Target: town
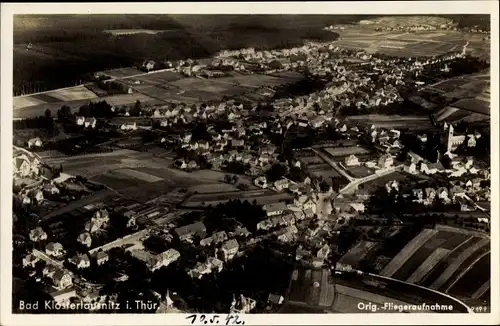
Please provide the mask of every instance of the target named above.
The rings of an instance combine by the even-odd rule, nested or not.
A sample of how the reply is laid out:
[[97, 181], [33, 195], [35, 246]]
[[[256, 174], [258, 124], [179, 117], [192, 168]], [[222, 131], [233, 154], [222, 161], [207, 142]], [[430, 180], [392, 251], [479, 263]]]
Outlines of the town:
[[[50, 106], [39, 115], [14, 119], [13, 174], [13, 243], [14, 311], [20, 308], [14, 303], [52, 300], [62, 305], [75, 301], [89, 303], [76, 312], [102, 312], [101, 305], [131, 306], [125, 313], [214, 312], [237, 313], [342, 312], [357, 313], [356, 300], [370, 301], [370, 293], [379, 293], [379, 300], [408, 303], [453, 303], [458, 312], [470, 306], [489, 306], [490, 276], [490, 84], [489, 61], [474, 55], [480, 41], [457, 41], [444, 51], [429, 48], [430, 55], [405, 56], [345, 45], [350, 30], [395, 33], [429, 33], [437, 31], [478, 35], [482, 43], [487, 32], [478, 27], [461, 31], [448, 19], [419, 23], [418, 17], [405, 26], [385, 27], [376, 21], [325, 27], [326, 31], [340, 34], [342, 39], [325, 42], [308, 42], [298, 47], [262, 50], [253, 48], [221, 51], [212, 58], [157, 62], [146, 58], [138, 67], [96, 72], [92, 85], [78, 86], [73, 92], [93, 92], [96, 97]], [[134, 98], [128, 104], [108, 102], [109, 95]], [[72, 91], [62, 90], [60, 96], [69, 98]]]

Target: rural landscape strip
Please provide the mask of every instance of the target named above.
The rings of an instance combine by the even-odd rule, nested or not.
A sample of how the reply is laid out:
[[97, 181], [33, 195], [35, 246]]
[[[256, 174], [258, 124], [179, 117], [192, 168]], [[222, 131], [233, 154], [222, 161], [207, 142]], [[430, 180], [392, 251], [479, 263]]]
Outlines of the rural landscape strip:
[[382, 270], [381, 275], [388, 277], [390, 277], [396, 273], [403, 265], [421, 246], [435, 235], [438, 231], [431, 229], [424, 229], [409, 243], [392, 259], [386, 267]]
[[435, 280], [433, 284], [431, 284], [430, 288], [436, 290], [440, 288], [456, 271], [459, 268], [463, 261], [473, 254], [483, 246], [489, 245], [490, 241], [489, 239], [482, 239], [482, 240], [469, 247], [464, 251], [456, 258], [454, 260], [439, 277], [439, 278]]
[[410, 283], [418, 283], [441, 261], [449, 254], [450, 250], [445, 249], [441, 248], [436, 248], [431, 255], [427, 257], [425, 261], [420, 265], [406, 281]]

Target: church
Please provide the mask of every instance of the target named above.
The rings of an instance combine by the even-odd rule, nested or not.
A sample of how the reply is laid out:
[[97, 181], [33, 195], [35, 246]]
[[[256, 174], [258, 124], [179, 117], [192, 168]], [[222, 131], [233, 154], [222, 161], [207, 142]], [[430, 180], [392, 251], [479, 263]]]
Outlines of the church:
[[444, 123], [444, 130], [447, 131], [444, 137], [443, 141], [446, 148], [446, 152], [451, 152], [466, 142], [468, 147], [476, 147], [476, 139], [480, 137], [480, 134], [456, 134], [455, 133], [453, 125]]

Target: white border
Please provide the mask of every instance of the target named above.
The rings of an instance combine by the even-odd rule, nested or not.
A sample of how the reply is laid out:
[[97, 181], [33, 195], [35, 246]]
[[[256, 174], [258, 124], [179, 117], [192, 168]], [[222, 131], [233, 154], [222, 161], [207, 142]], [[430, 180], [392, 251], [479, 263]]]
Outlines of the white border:
[[[491, 14], [491, 90], [491, 133], [492, 149], [491, 164], [492, 168], [491, 179], [492, 199], [498, 198], [499, 190], [499, 125], [498, 78], [499, 65], [498, 60], [498, 1], [405, 1], [395, 2], [373, 1], [371, 2], [300, 2], [260, 3], [254, 2], [240, 3], [45, 3], [1, 4], [1, 117], [5, 123], [1, 123], [1, 213], [1, 261], [1, 314], [0, 325], [67, 325], [69, 320], [72, 325], [142, 325], [177, 325], [186, 324], [185, 315], [178, 314], [160, 315], [17, 315], [11, 314], [12, 288], [11, 263], [12, 259], [12, 223], [11, 219], [12, 185], [12, 145], [12, 96], [13, 14], [54, 14], [71, 13], [94, 14], [131, 14], [251, 14], [404, 14]], [[499, 212], [498, 201], [492, 201], [491, 214], [493, 218], [491, 222], [491, 266], [492, 312], [488, 314], [414, 314], [410, 316], [406, 314], [380, 314], [270, 315], [244, 315], [246, 324], [269, 325], [287, 324], [291, 325], [308, 324], [322, 325], [335, 324], [426, 324], [430, 321], [434, 324], [500, 324], [499, 303], [499, 233], [500, 225], [498, 220]]]

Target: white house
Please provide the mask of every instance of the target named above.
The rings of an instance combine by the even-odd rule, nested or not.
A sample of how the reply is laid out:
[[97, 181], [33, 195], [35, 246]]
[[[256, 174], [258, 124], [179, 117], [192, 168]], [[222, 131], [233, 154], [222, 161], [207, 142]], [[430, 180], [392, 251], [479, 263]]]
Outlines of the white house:
[[58, 257], [62, 256], [64, 254], [64, 250], [63, 246], [59, 243], [55, 242], [51, 242], [46, 245], [45, 250], [47, 254], [47, 255], [51, 256]]
[[359, 160], [355, 155], [351, 155], [346, 158], [345, 157], [345, 162], [346, 166], [356, 166], [360, 164]]
[[393, 159], [391, 155], [389, 154], [383, 154], [379, 159], [378, 164], [379, 168], [383, 169], [391, 167], [393, 164]]
[[221, 250], [223, 255], [224, 260], [227, 261], [231, 259], [238, 253], [239, 247], [237, 240], [233, 239], [227, 241], [221, 246]]
[[284, 213], [287, 209], [287, 208], [286, 204], [282, 202], [278, 202], [278, 203], [267, 204], [263, 206], [264, 211], [266, 212], [267, 216], [271, 216], [280, 215]]
[[28, 148], [38, 147], [42, 147], [43, 144], [40, 138], [36, 137], [36, 138], [29, 139], [27, 143], [28, 144]]
[[86, 232], [79, 235], [77, 241], [82, 244], [90, 248], [92, 241], [91, 235], [87, 232]]
[[289, 180], [287, 179], [281, 179], [274, 182], [274, 186], [277, 191], [281, 191], [288, 188], [289, 186]]
[[34, 242], [42, 241], [47, 239], [47, 235], [40, 226], [30, 231], [30, 240], [32, 240]]
[[121, 130], [137, 130], [137, 126], [136, 122], [127, 122], [121, 125]]
[[89, 257], [85, 254], [81, 255], [79, 255], [75, 257], [72, 258], [72, 262], [76, 265], [78, 269], [88, 268], [90, 265], [90, 261]]

